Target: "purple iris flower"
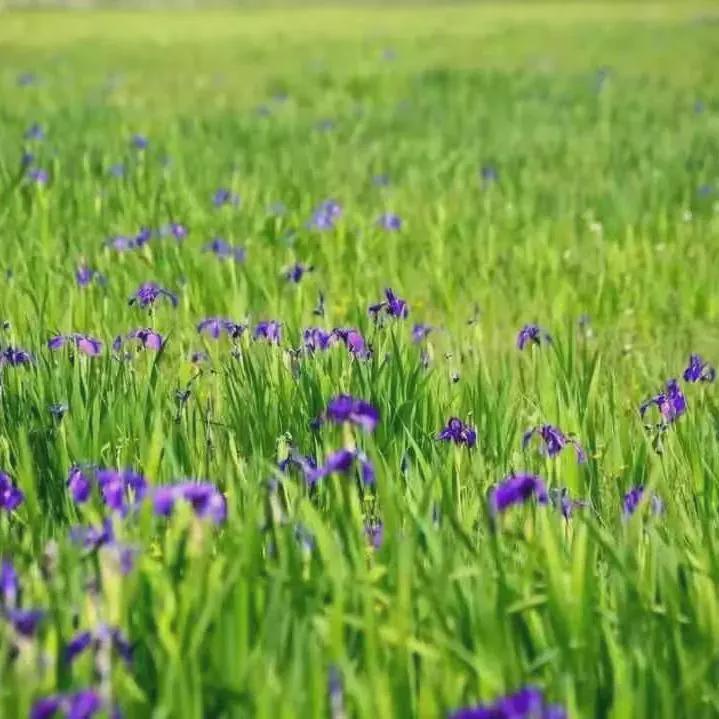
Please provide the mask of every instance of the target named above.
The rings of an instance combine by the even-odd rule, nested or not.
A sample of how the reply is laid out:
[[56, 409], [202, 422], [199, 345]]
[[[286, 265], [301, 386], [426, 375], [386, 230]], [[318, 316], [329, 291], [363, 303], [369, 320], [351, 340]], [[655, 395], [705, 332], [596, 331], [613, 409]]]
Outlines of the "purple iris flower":
[[371, 547], [376, 550], [382, 546], [384, 539], [384, 528], [382, 522], [371, 522], [366, 524], [364, 530], [368, 541]]
[[45, 133], [41, 125], [37, 123], [33, 123], [26, 131], [24, 134], [24, 138], [30, 140], [43, 140], [45, 136]]
[[372, 316], [376, 322], [379, 315], [382, 311], [388, 316], [398, 318], [406, 318], [410, 312], [406, 301], [396, 296], [389, 287], [385, 291], [385, 300], [372, 305], [367, 309]]
[[131, 139], [131, 143], [132, 147], [138, 150], [145, 150], [149, 145], [149, 140], [145, 136], [138, 134], [134, 134]]
[[238, 195], [226, 188], [218, 188], [213, 195], [212, 201], [215, 207], [221, 207], [225, 205], [239, 205], [240, 199]]
[[31, 364], [33, 363], [33, 358], [31, 354], [23, 349], [7, 347], [4, 350], [0, 351], [0, 368], [5, 365], [16, 366]]
[[[625, 516], [630, 516], [634, 514], [644, 497], [645, 489], [644, 485], [638, 485], [629, 490], [624, 496], [623, 501], [623, 511]], [[653, 493], [650, 498], [650, 504], [652, 513], [657, 515], [662, 513], [664, 506], [660, 497]]]
[[164, 340], [161, 334], [149, 328], [139, 328], [128, 333], [123, 337], [122, 335], [116, 337], [113, 343], [113, 350], [119, 353], [126, 341], [132, 341], [137, 340], [139, 347], [152, 350], [158, 351], [163, 348]]
[[246, 326], [227, 319], [213, 317], [201, 321], [197, 326], [197, 331], [201, 334], [205, 334], [214, 339], [218, 339], [223, 332], [227, 334], [230, 338], [235, 339], [239, 338], [246, 328]]
[[177, 484], [158, 487], [153, 491], [153, 508], [156, 515], [169, 517], [173, 512], [177, 501], [185, 501], [191, 505], [194, 513], [197, 517], [202, 519], [207, 518], [216, 524], [221, 524], [225, 522], [227, 514], [227, 504], [224, 496], [212, 483], [202, 482], [185, 481]]
[[61, 420], [68, 411], [68, 406], [63, 403], [54, 403], [49, 406], [48, 410], [53, 417], [57, 420]]
[[565, 520], [569, 520], [575, 509], [581, 508], [587, 506], [587, 501], [572, 499], [566, 486], [560, 488], [552, 488], [549, 492], [549, 498], [552, 506], [560, 512]]
[[550, 335], [536, 324], [527, 324], [519, 331], [517, 338], [517, 349], [522, 350], [530, 343], [538, 346], [544, 343], [551, 343], [552, 339]]
[[29, 637], [34, 636], [41, 621], [45, 615], [44, 610], [34, 609], [10, 609], [6, 611], [6, 617], [9, 622], [17, 633], [25, 637]]
[[126, 169], [123, 163], [115, 163], [109, 167], [108, 171], [110, 175], [117, 178], [121, 178], [125, 175]]
[[329, 349], [338, 339], [337, 335], [333, 332], [329, 332], [317, 327], [311, 327], [304, 330], [303, 335], [303, 341], [305, 350], [310, 354], [316, 351], [323, 351]]
[[221, 238], [217, 237], [212, 239], [209, 243], [205, 244], [202, 250], [204, 252], [211, 252], [221, 259], [227, 259], [232, 258], [236, 262], [240, 263], [244, 262], [246, 255], [245, 249], [240, 247], [234, 247]]
[[306, 482], [310, 486], [315, 486], [318, 480], [335, 473], [346, 474], [358, 464], [363, 482], [368, 485], [374, 484], [375, 478], [375, 474], [373, 466], [367, 457], [362, 453], [356, 450], [341, 449], [330, 454], [326, 459], [324, 465], [314, 468], [306, 468], [305, 473]]
[[174, 308], [178, 305], [178, 299], [176, 295], [153, 282], [148, 282], [141, 285], [129, 299], [127, 304], [132, 305], [136, 303], [141, 307], [144, 308], [153, 306], [156, 300], [163, 297], [169, 300]]
[[122, 235], [114, 235], [107, 240], [106, 245], [111, 249], [121, 252], [137, 249], [138, 245], [136, 240], [137, 239]]
[[10, 607], [14, 607], [17, 603], [20, 592], [20, 583], [18, 575], [12, 563], [7, 560], [3, 560], [0, 564], [0, 600], [4, 606]]
[[66, 663], [70, 664], [91, 646], [96, 653], [102, 646], [109, 645], [128, 666], [132, 660], [132, 645], [118, 628], [101, 625], [93, 631], [82, 631], [75, 634], [66, 645], [64, 653], [64, 659]]
[[304, 274], [311, 272], [314, 268], [310, 265], [306, 265], [302, 263], [296, 263], [283, 273], [286, 280], [296, 284], [300, 282]]
[[278, 321], [274, 320], [258, 322], [253, 331], [253, 337], [255, 340], [264, 339], [271, 343], [279, 344], [282, 338], [282, 324]]
[[20, 163], [23, 168], [28, 168], [34, 163], [35, 159], [35, 155], [31, 152], [26, 150], [22, 152]]
[[114, 543], [115, 539], [113, 524], [111, 519], [106, 518], [100, 527], [77, 525], [70, 528], [70, 538], [74, 542], [89, 550], [96, 550], [106, 545]]
[[531, 429], [524, 433], [522, 441], [522, 446], [524, 450], [535, 436], [539, 438], [541, 443], [541, 452], [551, 458], [560, 453], [566, 446], [570, 445], [574, 447], [578, 463], [583, 463], [588, 459], [584, 450], [577, 440], [567, 436], [559, 429], [548, 424], [545, 424]]
[[87, 266], [85, 263], [83, 263], [77, 267], [75, 274], [77, 284], [81, 287], [87, 287], [94, 279], [101, 280], [102, 276], [96, 271]]
[[389, 231], [399, 231], [402, 227], [402, 219], [397, 215], [393, 213], [383, 213], [378, 218], [376, 223], [379, 228]]
[[24, 500], [24, 494], [15, 484], [10, 476], [4, 472], [0, 471], [0, 509], [9, 512], [13, 511], [19, 507]]
[[36, 701], [31, 708], [30, 719], [54, 719], [59, 711], [67, 719], [90, 719], [101, 712], [103, 708], [103, 701], [99, 692], [93, 689], [87, 689], [72, 693], [52, 695]]
[[355, 398], [350, 395], [343, 394], [333, 397], [328, 404], [325, 415], [326, 419], [338, 424], [349, 423], [362, 427], [367, 432], [373, 432], [377, 425], [380, 418], [379, 411], [369, 403], [361, 399]]
[[283, 473], [287, 472], [290, 467], [295, 467], [304, 471], [315, 469], [317, 468], [316, 460], [311, 455], [302, 455], [296, 448], [291, 447], [287, 456], [285, 459], [278, 462], [278, 470]]
[[693, 383], [697, 382], [710, 383], [714, 381], [716, 377], [716, 369], [707, 362], [705, 362], [699, 354], [690, 354], [689, 363], [683, 374], [684, 381]]
[[359, 330], [352, 328], [335, 328], [332, 333], [343, 342], [350, 353], [359, 359], [367, 359], [371, 356], [372, 352]]
[[686, 400], [682, 392], [676, 379], [671, 379], [666, 384], [666, 390], [651, 398], [642, 403], [639, 409], [642, 419], [650, 407], [655, 406], [658, 408], [662, 418], [662, 424], [669, 424], [673, 422], [686, 412]]
[[490, 511], [494, 514], [501, 513], [513, 505], [523, 503], [533, 496], [536, 496], [538, 502], [545, 505], [548, 501], [548, 494], [544, 481], [535, 475], [525, 474], [519, 474], [509, 476], [491, 490], [489, 496]]
[[147, 480], [140, 474], [129, 469], [96, 469], [95, 478], [103, 500], [108, 507], [124, 516], [132, 506], [137, 506], [147, 493], [148, 485]]
[[456, 417], [451, 417], [444, 428], [435, 436], [437, 440], [453, 442], [455, 444], [460, 445], [465, 444], [468, 448], [472, 448], [476, 445], [477, 437], [476, 430]]
[[171, 234], [175, 239], [176, 241], [180, 242], [185, 239], [189, 235], [189, 231], [186, 226], [180, 223], [176, 222], [171, 222], [168, 228], [170, 236]]
[[90, 336], [77, 333], [67, 335], [57, 335], [50, 338], [47, 343], [49, 349], [54, 351], [60, 349], [68, 344], [72, 344], [80, 351], [86, 355], [92, 357], [99, 355], [102, 351], [103, 343], [99, 340]]
[[429, 335], [433, 328], [427, 325], [418, 323], [413, 326], [412, 332], [412, 341], [415, 343], [419, 343], [423, 341]]
[[335, 223], [342, 215], [342, 207], [336, 200], [330, 199], [320, 204], [315, 210], [308, 224], [308, 228], [321, 231], [334, 229]]
[[77, 465], [73, 465], [68, 472], [67, 482], [67, 486], [75, 503], [82, 504], [86, 502], [89, 498], [93, 484], [94, 478], [94, 468]]
[[567, 719], [567, 713], [561, 706], [548, 704], [540, 688], [528, 686], [499, 699], [492, 703], [463, 708], [455, 711], [449, 715], [449, 719]]
[[27, 176], [28, 180], [29, 180], [37, 185], [44, 185], [48, 183], [49, 179], [49, 173], [45, 170], [41, 168], [33, 168], [28, 171]]
[[190, 361], [194, 364], [199, 364], [205, 362], [209, 360], [209, 356], [206, 352], [202, 351], [195, 351], [190, 354]]

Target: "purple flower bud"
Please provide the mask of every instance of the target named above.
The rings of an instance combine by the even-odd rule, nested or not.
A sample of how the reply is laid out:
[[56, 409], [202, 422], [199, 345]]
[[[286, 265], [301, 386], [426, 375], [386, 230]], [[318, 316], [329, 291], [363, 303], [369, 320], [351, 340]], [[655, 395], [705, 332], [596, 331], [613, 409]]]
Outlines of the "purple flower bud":
[[284, 272], [284, 276], [287, 281], [296, 284], [300, 282], [305, 273], [313, 271], [314, 267], [300, 263], [296, 263]]
[[9, 475], [4, 472], [0, 471], [0, 509], [9, 512], [13, 511], [19, 507], [24, 500], [24, 495], [21, 490], [17, 488]]

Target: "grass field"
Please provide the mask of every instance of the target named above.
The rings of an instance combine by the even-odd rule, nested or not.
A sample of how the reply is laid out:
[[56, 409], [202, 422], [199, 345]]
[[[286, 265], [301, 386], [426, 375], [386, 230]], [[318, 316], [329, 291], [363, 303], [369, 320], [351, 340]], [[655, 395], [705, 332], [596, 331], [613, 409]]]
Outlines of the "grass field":
[[[0, 717], [113, 716], [166, 718], [443, 717], [533, 685], [572, 719], [700, 719], [719, 716], [719, 408], [710, 366], [683, 375], [692, 352], [719, 363], [719, 14], [697, 4], [511, 4], [482, 6], [208, 11], [204, 13], [0, 13], [0, 541]], [[548, 719], [562, 713], [497, 711], [458, 716]], [[344, 414], [331, 399], [343, 393], [369, 402], [380, 414], [358, 403]], [[523, 350], [517, 347], [519, 330], [534, 322]], [[523, 447], [523, 434], [536, 426], [544, 429]]]

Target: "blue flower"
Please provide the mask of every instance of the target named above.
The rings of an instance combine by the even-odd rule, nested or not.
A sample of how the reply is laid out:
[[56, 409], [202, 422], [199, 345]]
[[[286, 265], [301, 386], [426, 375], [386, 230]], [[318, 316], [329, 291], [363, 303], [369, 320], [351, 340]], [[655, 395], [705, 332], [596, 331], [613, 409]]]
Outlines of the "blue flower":
[[539, 437], [542, 444], [542, 452], [551, 458], [555, 456], [563, 450], [566, 446], [570, 445], [574, 447], [578, 462], [582, 463], [586, 461], [586, 454], [584, 450], [577, 440], [566, 436], [561, 430], [548, 424], [529, 429], [523, 436], [522, 445], [525, 449], [534, 437]]
[[536, 324], [528, 324], [523, 327], [518, 334], [517, 339], [517, 346], [519, 350], [523, 350], [527, 344], [531, 343], [538, 346], [544, 343], [551, 343], [552, 339], [550, 335]]
[[175, 294], [161, 287], [157, 284], [153, 282], [148, 282], [141, 285], [129, 299], [128, 304], [131, 305], [136, 304], [143, 308], [152, 306], [158, 298], [167, 298], [174, 308], [178, 305], [178, 299]]
[[397, 215], [393, 213], [383, 213], [378, 218], [376, 223], [379, 228], [389, 231], [399, 231], [402, 227], [402, 219]]
[[442, 441], [449, 441], [459, 445], [463, 444], [472, 449], [476, 444], [477, 438], [476, 430], [465, 423], [457, 417], [451, 417], [444, 428], [436, 435], [436, 439]]
[[676, 379], [671, 379], [666, 384], [666, 390], [647, 400], [641, 404], [639, 409], [642, 419], [651, 406], [656, 406], [659, 410], [662, 420], [661, 425], [671, 424], [687, 411], [686, 400], [682, 392]]
[[377, 321], [379, 315], [382, 311], [388, 316], [398, 318], [406, 318], [409, 313], [409, 308], [406, 301], [396, 296], [390, 287], [385, 290], [385, 300], [375, 304], [371, 305], [368, 309], [369, 314], [373, 316], [374, 320]]
[[216, 237], [203, 246], [202, 251], [214, 254], [221, 259], [234, 259], [234, 261], [239, 263], [244, 262], [246, 254], [245, 249], [240, 247], [235, 247], [231, 245], [222, 238]]

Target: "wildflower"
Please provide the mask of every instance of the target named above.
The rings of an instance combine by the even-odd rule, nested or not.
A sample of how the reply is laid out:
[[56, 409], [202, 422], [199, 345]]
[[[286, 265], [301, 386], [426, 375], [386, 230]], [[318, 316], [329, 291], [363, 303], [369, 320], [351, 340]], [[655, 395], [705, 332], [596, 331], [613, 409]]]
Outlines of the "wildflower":
[[300, 454], [296, 448], [291, 447], [286, 458], [278, 462], [278, 468], [280, 472], [285, 473], [293, 466], [304, 471], [316, 469], [317, 465], [316, 461], [313, 456]]
[[376, 223], [379, 228], [389, 231], [399, 231], [402, 227], [402, 219], [397, 215], [393, 213], [383, 213], [377, 219]]
[[20, 583], [19, 578], [12, 562], [4, 559], [0, 564], [0, 599], [3, 605], [11, 608], [15, 606], [20, 594]]
[[342, 216], [342, 207], [337, 201], [330, 199], [320, 204], [315, 210], [308, 224], [308, 228], [316, 230], [330, 230], [335, 228], [335, 222]]
[[334, 422], [338, 424], [342, 424], [348, 422], [361, 427], [368, 432], [373, 432], [379, 420], [380, 416], [378, 410], [366, 401], [344, 394], [333, 397], [328, 404], [325, 414], [326, 419]]
[[458, 445], [464, 444], [469, 448], [473, 448], [476, 444], [477, 437], [476, 430], [465, 423], [457, 417], [451, 417], [444, 428], [436, 435], [436, 440], [446, 441], [450, 441]]
[[552, 339], [550, 335], [536, 324], [528, 324], [523, 327], [518, 334], [517, 339], [517, 346], [519, 350], [523, 350], [528, 343], [532, 343], [538, 346], [544, 343], [551, 343]]
[[142, 475], [129, 469], [122, 470], [98, 468], [87, 466], [75, 465], [69, 469], [67, 485], [74, 502], [82, 504], [88, 501], [93, 485], [97, 486], [104, 504], [124, 516], [133, 507], [140, 503], [147, 492], [147, 481]]
[[157, 487], [153, 494], [153, 507], [155, 515], [168, 517], [173, 513], [175, 505], [178, 501], [185, 501], [191, 505], [194, 513], [199, 518], [208, 518], [216, 524], [222, 524], [226, 520], [227, 512], [227, 505], [225, 497], [213, 484], [202, 482], [185, 481], [177, 484]]
[[77, 525], [70, 528], [70, 539], [74, 542], [89, 550], [97, 550], [106, 545], [112, 544], [115, 540], [114, 530], [111, 518], [106, 518], [99, 527]]
[[101, 274], [87, 266], [85, 263], [80, 264], [75, 271], [75, 276], [78, 286], [83, 287], [87, 287], [94, 279], [101, 283], [104, 279]]
[[255, 327], [253, 333], [253, 337], [255, 340], [264, 339], [271, 343], [279, 344], [282, 337], [282, 325], [279, 321], [273, 320], [268, 321], [260, 321]]
[[225, 205], [237, 205], [241, 202], [239, 196], [226, 188], [220, 188], [213, 193], [212, 201], [214, 206], [219, 208]]
[[714, 381], [716, 376], [716, 369], [703, 360], [701, 356], [697, 354], [690, 354], [689, 363], [683, 374], [684, 381], [693, 383], [700, 382], [710, 383]]
[[284, 272], [284, 276], [287, 281], [295, 284], [299, 283], [304, 275], [314, 270], [313, 266], [309, 266], [301, 263], [296, 263]]
[[9, 512], [13, 511], [19, 507], [24, 500], [24, 494], [15, 484], [10, 476], [4, 472], [0, 470], [0, 509]]
[[33, 85], [37, 83], [37, 77], [34, 73], [30, 72], [23, 72], [18, 75], [16, 79], [18, 86], [25, 87]]
[[365, 484], [370, 485], [374, 483], [375, 479], [374, 469], [368, 458], [362, 453], [356, 450], [341, 449], [330, 454], [323, 465], [316, 468], [305, 468], [305, 477], [309, 486], [315, 486], [318, 480], [335, 473], [347, 474], [358, 462], [362, 479]]
[[286, 205], [282, 202], [273, 202], [268, 208], [268, 214], [277, 217], [284, 215], [287, 211]]
[[429, 335], [433, 328], [427, 325], [418, 323], [413, 326], [412, 332], [412, 341], [415, 343], [419, 343], [425, 339]]
[[642, 419], [650, 407], [656, 406], [659, 410], [664, 423], [670, 424], [680, 417], [686, 410], [686, 400], [682, 392], [676, 379], [671, 379], [666, 384], [666, 390], [651, 398], [642, 403], [639, 409]]
[[141, 348], [158, 351], [163, 348], [164, 341], [163, 337], [157, 332], [149, 328], [139, 328], [129, 332], [124, 336], [118, 335], [113, 342], [113, 350], [119, 352], [122, 348], [125, 342], [136, 340]]
[[35, 168], [28, 171], [27, 176], [28, 180], [40, 186], [47, 184], [49, 180], [49, 173], [45, 170], [41, 168]]
[[35, 159], [35, 155], [29, 151], [25, 150], [21, 156], [20, 163], [23, 168], [28, 168], [34, 163]]
[[107, 239], [106, 246], [119, 252], [129, 251], [139, 247], [135, 238], [122, 235], [114, 235]]
[[449, 719], [567, 719], [567, 713], [561, 706], [548, 704], [541, 690], [531, 686], [527, 686], [492, 703], [463, 708], [455, 711], [449, 715]]
[[138, 134], [134, 134], [131, 139], [131, 144], [134, 149], [141, 150], [145, 150], [149, 145], [149, 140], [145, 136]]
[[90, 719], [103, 710], [103, 700], [99, 691], [92, 689], [85, 689], [78, 692], [52, 695], [41, 699], [34, 703], [30, 712], [30, 719], [54, 719], [59, 711], [67, 719]]
[[372, 353], [361, 333], [357, 329], [351, 328], [335, 328], [332, 333], [340, 339], [351, 354], [360, 359], [368, 359]]
[[313, 353], [318, 350], [328, 350], [338, 339], [334, 332], [329, 332], [317, 327], [311, 327], [304, 330], [303, 335], [303, 341], [305, 350], [309, 353]]
[[56, 335], [50, 338], [47, 343], [49, 349], [54, 351], [62, 348], [67, 344], [74, 344], [77, 349], [86, 355], [93, 357], [99, 355], [102, 350], [103, 343], [99, 340], [90, 336], [77, 333], [67, 335]]
[[141, 285], [129, 299], [128, 304], [132, 305], [136, 303], [143, 308], [152, 306], [158, 298], [164, 297], [170, 301], [173, 307], [178, 306], [178, 299], [176, 295], [153, 282], [148, 282]]
[[41, 621], [45, 615], [44, 610], [34, 609], [16, 609], [7, 609], [5, 613], [6, 618], [17, 633], [25, 637], [29, 637], [34, 636]]
[[217, 237], [212, 239], [209, 243], [205, 244], [202, 250], [204, 252], [211, 252], [221, 259], [226, 259], [230, 258], [239, 263], [244, 262], [246, 254], [244, 248], [238, 247], [234, 247], [221, 238]]
[[30, 140], [35, 140], [39, 141], [44, 139], [45, 133], [41, 125], [37, 123], [33, 123], [26, 131], [24, 134], [24, 138]]
[[190, 362], [194, 364], [199, 364], [205, 362], [209, 360], [209, 356], [206, 352], [202, 351], [195, 351], [190, 354]]
[[365, 529], [364, 527], [365, 535], [370, 545], [374, 550], [378, 549], [382, 546], [384, 538], [384, 528], [382, 522], [377, 521], [365, 524]]
[[180, 242], [186, 238], [189, 233], [187, 227], [180, 223], [175, 222], [171, 222], [168, 228], [170, 236], [171, 234], [175, 239], [176, 241]]
[[377, 174], [372, 177], [372, 181], [375, 186], [380, 187], [385, 187], [389, 186], [390, 182], [390, 178], [388, 174]]
[[31, 354], [23, 349], [7, 347], [4, 350], [0, 351], [0, 368], [5, 365], [16, 366], [32, 364], [33, 358]]
[[[632, 488], [624, 495], [623, 502], [623, 511], [625, 516], [630, 516], [634, 514], [644, 497], [645, 489], [644, 485], [639, 485]], [[662, 500], [658, 495], [653, 493], [650, 498], [650, 504], [652, 513], [656, 515], [661, 514], [664, 506]]]
[[109, 167], [108, 172], [112, 177], [120, 178], [124, 176], [126, 171], [125, 165], [121, 163], [115, 163]]
[[565, 520], [569, 520], [575, 509], [587, 506], [587, 502], [580, 500], [575, 500], [570, 497], [569, 490], [565, 487], [553, 488], [549, 491], [549, 498], [551, 503], [554, 508], [560, 511]]
[[584, 463], [587, 458], [584, 450], [577, 440], [567, 436], [559, 429], [548, 424], [529, 429], [523, 436], [522, 443], [522, 447], [525, 449], [534, 437], [539, 437], [542, 444], [541, 449], [542, 453], [551, 458], [560, 453], [566, 446], [571, 445], [574, 447], [578, 463]]
[[491, 490], [489, 496], [490, 509], [493, 514], [502, 513], [512, 505], [522, 503], [535, 495], [538, 502], [545, 505], [548, 501], [548, 494], [543, 480], [536, 476], [528, 474], [520, 474], [509, 476]]
[[374, 320], [377, 321], [380, 312], [383, 311], [390, 317], [403, 318], [407, 318], [409, 311], [406, 301], [397, 297], [389, 287], [385, 291], [385, 300], [372, 305], [368, 308], [369, 314], [372, 315]]
[[198, 333], [202, 334], [206, 334], [214, 339], [218, 339], [223, 332], [233, 339], [239, 338], [246, 328], [246, 326], [224, 318], [213, 317], [201, 321], [197, 326]]
[[118, 628], [100, 625], [93, 631], [82, 631], [75, 634], [66, 645], [64, 652], [64, 661], [70, 664], [91, 646], [96, 653], [103, 645], [109, 645], [128, 666], [132, 660], [132, 647], [130, 643]]

